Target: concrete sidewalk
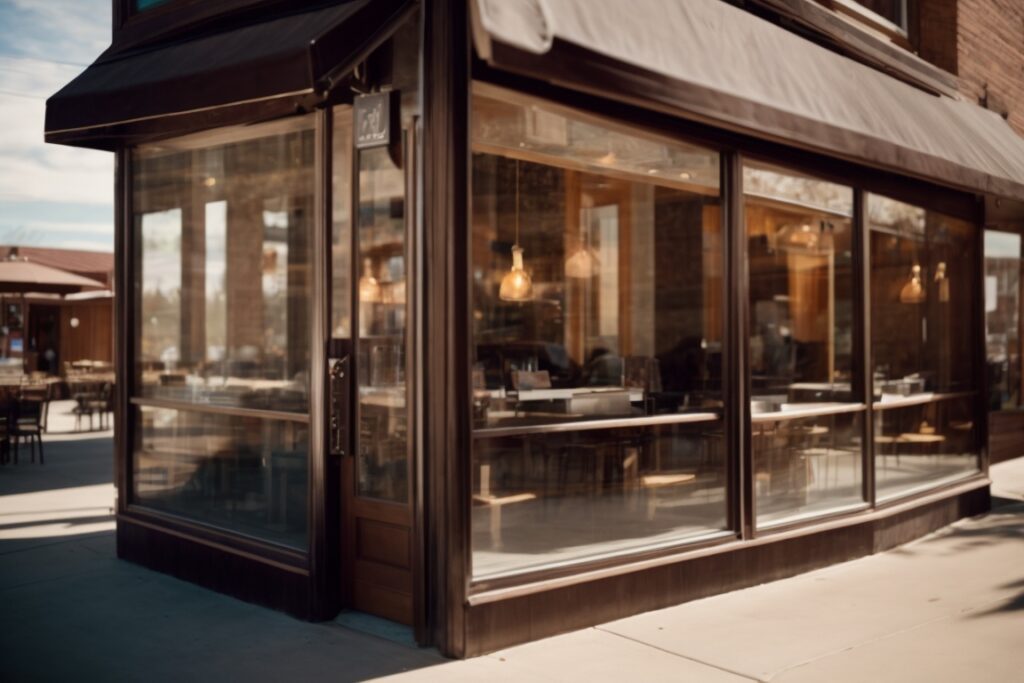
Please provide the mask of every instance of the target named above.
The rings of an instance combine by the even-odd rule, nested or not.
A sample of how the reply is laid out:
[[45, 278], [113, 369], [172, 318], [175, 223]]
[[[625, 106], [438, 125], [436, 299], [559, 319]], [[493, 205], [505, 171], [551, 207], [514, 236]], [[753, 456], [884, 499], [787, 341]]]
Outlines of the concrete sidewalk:
[[994, 493], [1003, 505], [991, 514], [966, 521], [896, 550], [784, 580], [610, 623], [462, 662], [446, 661], [434, 651], [411, 647], [332, 624], [309, 624], [114, 559], [110, 433], [99, 433], [87, 438], [54, 435], [46, 440], [47, 464], [0, 468], [0, 680], [58, 680], [149, 681], [269, 680], [540, 681], [951, 681], [1024, 680], [1024, 502], [1024, 459], [993, 467]]
[[393, 679], [405, 681], [471, 681], [486, 680], [617, 681], [629, 680], [829, 682], [934, 681], [1024, 681], [1024, 502], [1024, 462], [1023, 458], [992, 467], [997, 508], [988, 515], [966, 520], [897, 549], [784, 580], [652, 612], [465, 661], [417, 671]]

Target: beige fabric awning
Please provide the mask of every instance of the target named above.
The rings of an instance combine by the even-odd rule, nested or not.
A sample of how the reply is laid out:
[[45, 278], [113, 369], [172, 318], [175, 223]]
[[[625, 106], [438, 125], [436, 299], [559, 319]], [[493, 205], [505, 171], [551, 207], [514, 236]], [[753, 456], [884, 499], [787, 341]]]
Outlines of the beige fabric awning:
[[103, 283], [55, 268], [32, 262], [7, 260], [0, 262], [0, 293], [43, 293], [66, 294], [87, 291], [108, 289]]
[[473, 0], [474, 39], [480, 56], [494, 66], [591, 93], [641, 104], [748, 134], [974, 192], [1024, 199], [1024, 141], [1001, 117], [970, 102], [932, 95], [820, 46], [756, 16], [718, 0]]

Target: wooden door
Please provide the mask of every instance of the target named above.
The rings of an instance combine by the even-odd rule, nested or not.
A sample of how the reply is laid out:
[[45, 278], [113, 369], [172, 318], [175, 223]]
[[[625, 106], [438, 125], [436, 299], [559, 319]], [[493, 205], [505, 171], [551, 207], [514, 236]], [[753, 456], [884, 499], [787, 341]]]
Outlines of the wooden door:
[[[413, 624], [413, 556], [410, 460], [410, 410], [407, 381], [408, 351], [407, 241], [406, 178], [397, 148], [385, 146], [355, 151], [351, 140], [352, 110], [346, 107], [335, 112], [335, 178], [348, 167], [351, 183], [335, 181], [335, 203], [333, 295], [348, 297], [347, 312], [335, 302], [332, 346], [346, 353], [350, 374], [346, 383], [345, 416], [349, 421], [342, 465], [342, 590], [346, 606], [407, 625]], [[353, 211], [337, 211], [346, 194]]]

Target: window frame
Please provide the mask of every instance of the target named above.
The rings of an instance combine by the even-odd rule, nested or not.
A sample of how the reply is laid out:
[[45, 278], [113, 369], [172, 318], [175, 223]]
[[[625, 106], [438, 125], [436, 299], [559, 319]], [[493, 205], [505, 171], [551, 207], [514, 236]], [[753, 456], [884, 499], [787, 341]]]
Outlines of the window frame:
[[[911, 5], [911, 0], [899, 0], [902, 19], [901, 23], [895, 22], [867, 7], [857, 0], [819, 0], [839, 13], [853, 18], [871, 28], [882, 32], [896, 41], [909, 41], [909, 32]], [[909, 42], [905, 43], [904, 47], [909, 47]]]

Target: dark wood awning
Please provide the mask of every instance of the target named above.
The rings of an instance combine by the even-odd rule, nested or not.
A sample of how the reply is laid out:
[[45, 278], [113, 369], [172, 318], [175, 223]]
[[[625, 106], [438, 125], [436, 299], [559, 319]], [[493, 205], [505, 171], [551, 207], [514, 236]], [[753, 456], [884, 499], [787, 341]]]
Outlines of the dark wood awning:
[[975, 193], [1024, 199], [1024, 140], [999, 115], [959, 98], [933, 95], [848, 58], [720, 0], [471, 0], [477, 52], [494, 67], [581, 91], [644, 106], [730, 130]]
[[413, 4], [412, 0], [352, 0], [343, 3], [232, 27], [228, 29], [130, 50], [105, 52], [91, 66], [48, 100], [45, 125], [46, 141], [110, 150], [143, 134], [167, 134], [279, 116], [311, 106], [375, 46], [381, 35], [397, 22]]

